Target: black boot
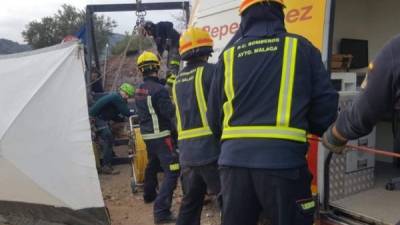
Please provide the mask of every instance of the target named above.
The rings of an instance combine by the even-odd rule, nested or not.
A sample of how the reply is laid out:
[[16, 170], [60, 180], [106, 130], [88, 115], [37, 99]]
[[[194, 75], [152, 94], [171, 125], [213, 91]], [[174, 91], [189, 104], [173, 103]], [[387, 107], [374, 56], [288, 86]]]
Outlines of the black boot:
[[176, 221], [176, 217], [171, 213], [170, 215], [164, 218], [155, 218], [154, 222], [158, 225], [158, 224], [162, 224], [175, 223]]

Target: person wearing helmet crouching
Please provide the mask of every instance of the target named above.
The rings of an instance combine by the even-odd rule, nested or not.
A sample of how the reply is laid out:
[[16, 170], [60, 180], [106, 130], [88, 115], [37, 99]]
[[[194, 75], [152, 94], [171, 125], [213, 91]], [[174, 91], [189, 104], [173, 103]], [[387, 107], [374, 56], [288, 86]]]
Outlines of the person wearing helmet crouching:
[[103, 155], [103, 160], [102, 165], [101, 172], [105, 174], [116, 174], [119, 172], [112, 168], [112, 159], [114, 138], [111, 130], [109, 124], [110, 121], [114, 121], [118, 122], [123, 121], [124, 117], [128, 117], [133, 115], [133, 110], [128, 109], [127, 100], [134, 95], [135, 89], [133, 86], [127, 83], [125, 83], [120, 86], [119, 92], [114, 92], [106, 95], [97, 100], [90, 108], [89, 111], [90, 116], [94, 118], [95, 122], [96, 130], [102, 140], [101, 145], [101, 151]]
[[[150, 203], [154, 201], [154, 223], [159, 224], [174, 222], [175, 218], [171, 211], [172, 198], [180, 172], [179, 157], [171, 137], [171, 133], [174, 114], [175, 109], [167, 90], [161, 83], [158, 77], [158, 72], [160, 68], [160, 62], [158, 58], [154, 53], [145, 51], [139, 57], [137, 61], [138, 68], [143, 76], [143, 82], [137, 87], [135, 98], [135, 102], [139, 118], [140, 127], [141, 133], [146, 145], [148, 153], [148, 164], [145, 171], [144, 190], [144, 199], [145, 203]], [[160, 166], [165, 174], [163, 182], [160, 187], [158, 194], [156, 190], [158, 185], [157, 176]]]
[[213, 77], [214, 65], [207, 62], [213, 51], [213, 41], [208, 32], [196, 27], [192, 27], [185, 31], [180, 38], [180, 53], [182, 60], [186, 61], [187, 65], [183, 68], [176, 78], [173, 88], [173, 95], [176, 106], [176, 112], [178, 136], [178, 145], [180, 153], [180, 163], [182, 167], [182, 182], [184, 193], [182, 203], [177, 221], [177, 225], [194, 225], [200, 224], [201, 215], [204, 199], [206, 194], [215, 195], [219, 194], [220, 188], [220, 183], [217, 162], [220, 152], [219, 141], [213, 136], [206, 117], [208, 94]]

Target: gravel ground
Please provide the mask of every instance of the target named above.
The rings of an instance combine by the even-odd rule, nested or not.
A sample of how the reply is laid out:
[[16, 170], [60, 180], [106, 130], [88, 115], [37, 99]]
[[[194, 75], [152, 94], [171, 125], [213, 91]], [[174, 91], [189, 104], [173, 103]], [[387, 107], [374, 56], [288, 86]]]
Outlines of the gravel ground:
[[[114, 167], [119, 170], [120, 174], [111, 176], [109, 175], [100, 175], [100, 180], [104, 198], [106, 205], [109, 210], [111, 217], [112, 225], [153, 225], [152, 204], [144, 204], [142, 196], [143, 193], [139, 191], [138, 193], [132, 194], [130, 185], [131, 175], [131, 169], [129, 165], [122, 165]], [[216, 225], [220, 224], [219, 213], [216, 203], [213, 201], [204, 207], [202, 217], [202, 225]], [[177, 214], [182, 196], [181, 189], [179, 186], [175, 191], [172, 211]], [[118, 156], [120, 154], [118, 150], [117, 152]]]

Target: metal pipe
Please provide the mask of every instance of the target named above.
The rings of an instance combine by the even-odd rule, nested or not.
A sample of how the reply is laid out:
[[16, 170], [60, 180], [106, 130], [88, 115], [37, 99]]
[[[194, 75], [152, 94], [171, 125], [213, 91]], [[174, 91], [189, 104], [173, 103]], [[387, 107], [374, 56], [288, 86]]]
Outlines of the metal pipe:
[[[137, 4], [95, 4], [91, 5], [87, 5], [87, 9], [88, 8], [93, 12], [107, 12], [128, 11], [137, 11], [138, 9]], [[182, 4], [184, 4], [184, 8], [189, 8], [189, 1], [183, 1], [181, 2], [166, 2], [142, 3], [141, 6], [142, 6], [144, 10], [150, 11], [155, 10], [178, 10], [182, 9]]]
[[107, 70], [107, 66], [109, 51], [109, 45], [107, 42], [106, 46], [106, 50], [103, 69], [102, 86], [104, 90], [105, 89], [106, 77]]

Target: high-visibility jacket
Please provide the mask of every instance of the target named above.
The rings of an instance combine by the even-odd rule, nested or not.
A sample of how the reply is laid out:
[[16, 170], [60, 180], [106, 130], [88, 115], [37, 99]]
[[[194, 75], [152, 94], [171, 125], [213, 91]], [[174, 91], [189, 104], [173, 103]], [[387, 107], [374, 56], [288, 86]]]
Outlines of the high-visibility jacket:
[[334, 120], [336, 115], [338, 95], [331, 85], [329, 75], [323, 65], [319, 51], [308, 41], [302, 37], [284, 32], [277, 32], [276, 34], [267, 36], [245, 36], [226, 49], [219, 61], [215, 79], [211, 88], [208, 109], [210, 129], [222, 140], [220, 165], [255, 168], [282, 169], [300, 167], [306, 164], [305, 157], [308, 145], [306, 137], [308, 133], [322, 134]]
[[168, 92], [165, 88], [160, 82], [158, 78], [154, 77], [145, 77], [144, 82], [140, 84], [136, 90], [135, 98], [135, 102], [140, 123], [140, 127], [143, 139], [148, 140], [162, 138], [171, 135], [172, 124], [172, 120], [174, 115], [175, 110]]
[[213, 136], [206, 117], [207, 105], [207, 100], [214, 70], [214, 65], [203, 62], [196, 62], [198, 63], [189, 64], [180, 72], [176, 79], [173, 89], [173, 95], [176, 108], [176, 115], [178, 135], [178, 145], [180, 152], [180, 163], [184, 166], [199, 166], [209, 164], [217, 161], [220, 152], [219, 141]]

